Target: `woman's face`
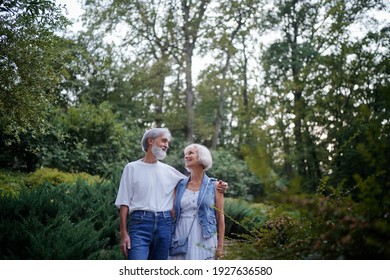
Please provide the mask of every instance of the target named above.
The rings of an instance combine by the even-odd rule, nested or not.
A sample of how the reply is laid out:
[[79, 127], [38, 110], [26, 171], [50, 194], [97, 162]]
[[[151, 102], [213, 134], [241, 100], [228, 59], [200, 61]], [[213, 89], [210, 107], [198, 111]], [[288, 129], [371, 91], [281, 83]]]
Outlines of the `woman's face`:
[[198, 165], [199, 165], [198, 160], [199, 158], [197, 150], [195, 147], [191, 147], [187, 149], [186, 150], [184, 155], [185, 165], [188, 168], [194, 167]]

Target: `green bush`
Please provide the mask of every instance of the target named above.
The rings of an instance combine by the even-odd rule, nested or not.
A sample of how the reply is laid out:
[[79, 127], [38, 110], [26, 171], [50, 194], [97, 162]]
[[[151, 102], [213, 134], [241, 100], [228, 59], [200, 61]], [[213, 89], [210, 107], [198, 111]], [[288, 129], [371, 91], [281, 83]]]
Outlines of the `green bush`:
[[[225, 259], [243, 259], [247, 260], [270, 259], [301, 259], [305, 257], [299, 256], [299, 255], [306, 252], [306, 250], [300, 251], [303, 247], [299, 247], [299, 251], [295, 251], [295, 240], [292, 240], [305, 233], [305, 232], [294, 215], [291, 216], [288, 212], [284, 212], [278, 209], [272, 208], [267, 212], [267, 219], [262, 222], [257, 224], [253, 224], [251, 228], [247, 230], [243, 233], [238, 235], [238, 238], [230, 239], [227, 241], [227, 245]], [[295, 231], [298, 229], [302, 230], [299, 232]]]
[[26, 174], [18, 171], [0, 170], [0, 197], [13, 197], [17, 196], [20, 192], [20, 191], [25, 184], [25, 180]]
[[[250, 203], [241, 199], [226, 198], [225, 209], [225, 213], [226, 235], [227, 235], [225, 259], [278, 259], [279, 255], [284, 251], [285, 244], [288, 243], [290, 238], [294, 238], [298, 233], [294, 231], [299, 214], [261, 203]], [[296, 255], [283, 252], [281, 259], [295, 259]]]
[[128, 161], [135, 158], [141, 151], [139, 142], [142, 135], [138, 127], [127, 126], [118, 120], [118, 116], [112, 110], [110, 106], [106, 101], [97, 106], [82, 101], [78, 106], [71, 106], [65, 111], [58, 111], [53, 118], [53, 125], [55, 129], [50, 142], [42, 147], [42, 165], [55, 168], [69, 172], [85, 172], [96, 175], [105, 176], [110, 170], [118, 165], [122, 166]]
[[289, 195], [275, 197], [273, 203], [279, 207], [270, 208], [267, 214], [267, 220], [261, 226], [251, 230], [246, 234], [241, 234], [239, 239], [229, 240], [226, 259], [321, 259], [326, 260], [347, 259], [352, 260], [361, 259], [371, 260], [376, 259], [390, 259], [390, 228], [388, 215], [369, 215], [368, 203], [353, 201], [348, 195], [332, 195], [328, 196], [312, 195]]
[[85, 181], [90, 184], [99, 183], [102, 179], [98, 176], [90, 175], [84, 172], [78, 173], [69, 173], [60, 171], [54, 168], [40, 168], [34, 172], [29, 174], [26, 179], [26, 183], [30, 186], [39, 186], [44, 184], [48, 184], [52, 185], [57, 186], [61, 184], [75, 184], [79, 180]]
[[213, 165], [209, 172], [208, 172], [210, 176], [221, 179], [229, 183], [229, 188], [226, 193], [226, 196], [243, 198], [249, 200], [256, 200], [263, 195], [263, 186], [259, 179], [252, 173], [251, 173], [244, 160], [240, 159], [229, 151], [222, 149], [212, 150], [213, 161]]
[[119, 223], [118, 212], [114, 204], [118, 182], [107, 180], [103, 182], [90, 184], [84, 180], [79, 180], [74, 183], [63, 183], [57, 186], [46, 183], [29, 188], [22, 188], [18, 196], [0, 197], [0, 259], [121, 259], [118, 235]]
[[225, 214], [225, 235], [232, 237], [239, 237], [244, 234], [247, 234], [254, 230], [263, 226], [269, 217], [270, 207], [260, 203], [254, 204], [255, 203], [250, 203], [242, 199], [235, 198], [231, 198], [227, 197], [225, 200], [224, 212]]

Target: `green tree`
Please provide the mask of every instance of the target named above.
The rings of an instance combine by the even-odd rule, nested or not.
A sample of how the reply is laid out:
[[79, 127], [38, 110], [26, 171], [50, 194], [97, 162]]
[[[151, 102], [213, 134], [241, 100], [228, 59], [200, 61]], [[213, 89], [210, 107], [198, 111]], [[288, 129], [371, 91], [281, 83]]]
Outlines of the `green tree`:
[[2, 145], [8, 145], [16, 141], [20, 141], [21, 134], [28, 133], [33, 137], [46, 132], [49, 126], [47, 118], [58, 96], [58, 85], [66, 76], [65, 62], [68, 55], [66, 50], [68, 43], [55, 33], [65, 28], [68, 22], [61, 13], [61, 9], [51, 1], [38, 0], [34, 1], [16, 1], [4, 0], [0, 6], [0, 70], [0, 108], [1, 112], [0, 121], [0, 128], [4, 136]]
[[117, 30], [121, 25], [123, 36], [116, 39], [121, 45], [121, 50], [116, 53], [120, 55], [112, 55], [112, 67], [123, 69], [122, 74], [115, 80], [117, 85], [126, 84], [126, 91], [121, 90], [120, 95], [123, 99], [128, 100], [135, 98], [142, 101], [138, 109], [145, 108], [143, 116], [152, 116], [142, 121], [145, 126], [155, 125], [160, 127], [163, 123], [163, 115], [175, 96], [166, 93], [167, 79], [172, 73], [173, 61], [179, 61], [182, 56], [178, 53], [177, 34], [175, 15], [176, 9], [172, 3], [157, 1], [115, 1], [109, 5], [103, 5], [104, 1], [87, 1], [85, 6], [86, 12], [85, 23], [89, 30], [86, 34], [88, 49], [93, 53], [100, 52], [101, 57], [107, 51], [103, 49], [111, 49], [112, 44], [103, 43], [108, 34], [117, 34]]
[[127, 162], [133, 160], [138, 157], [141, 150], [138, 143], [141, 134], [137, 128], [126, 130], [123, 124], [117, 121], [116, 116], [112, 111], [108, 103], [106, 102], [96, 106], [84, 103], [77, 107], [71, 107], [65, 111], [59, 111], [55, 119], [53, 120], [57, 128], [57, 133], [52, 136], [51, 145], [46, 145], [43, 154], [43, 165], [71, 172], [86, 172], [90, 174], [97, 174], [104, 176], [111, 172], [117, 168], [121, 168]]
[[[218, 95], [215, 117], [213, 134], [211, 146], [214, 150], [217, 146], [218, 142], [224, 143], [223, 133], [226, 128], [231, 133], [232, 128], [229, 127], [232, 120], [237, 122], [244, 126], [249, 124], [249, 114], [236, 115], [236, 112], [241, 111], [250, 112], [250, 99], [248, 95], [249, 88], [248, 81], [248, 72], [250, 71], [247, 58], [248, 52], [247, 42], [256, 40], [250, 35], [255, 29], [255, 24], [259, 7], [263, 4], [262, 1], [241, 0], [237, 1], [220, 1], [213, 7], [213, 11], [216, 15], [209, 23], [208, 31], [205, 44], [209, 44], [208, 48], [201, 50], [206, 52], [210, 49], [215, 53], [214, 62], [215, 66], [210, 68], [219, 72], [210, 74], [216, 84], [215, 88], [217, 97]], [[219, 77], [219, 81], [213, 78]], [[228, 118], [229, 112], [232, 116]]]
[[[364, 16], [368, 17], [368, 11], [382, 7], [381, 1], [350, 1], [346, 3], [342, 1], [331, 2], [293, 1], [282, 1], [275, 4], [266, 14], [265, 28], [279, 32], [280, 37], [266, 49], [263, 60], [265, 73], [265, 84], [271, 91], [268, 104], [266, 108], [268, 116], [274, 116], [275, 125], [270, 131], [275, 141], [272, 149], [278, 152], [278, 158], [284, 165], [283, 169], [289, 180], [294, 178], [295, 186], [304, 186], [302, 190], [312, 192], [317, 190], [318, 182], [326, 171], [329, 153], [327, 149], [332, 149], [332, 139], [336, 139], [336, 145], [344, 145], [340, 138], [331, 137], [335, 128], [345, 132], [350, 128], [356, 131], [361, 128], [358, 124], [348, 128], [344, 123], [354, 123], [353, 115], [357, 113], [356, 108], [351, 107], [351, 115], [336, 126], [333, 120], [338, 120], [341, 113], [345, 112], [344, 105], [346, 100], [356, 96], [354, 86], [348, 82], [350, 61], [359, 52], [358, 48], [350, 48], [353, 38], [347, 36], [352, 28], [359, 25]], [[355, 67], [354, 71], [357, 71], [373, 78], [373, 74], [364, 67]], [[377, 22], [372, 25], [366, 25], [368, 31], [376, 33]], [[383, 62], [383, 58], [370, 49], [369, 54]], [[343, 85], [348, 83], [349, 90], [346, 90]], [[362, 61], [363, 58], [356, 57], [356, 61]], [[377, 43], [371, 41], [373, 49]], [[354, 135], [348, 133], [347, 139]], [[333, 60], [328, 65], [327, 60]], [[340, 92], [340, 84], [343, 88]], [[333, 122], [331, 126], [327, 125]]]

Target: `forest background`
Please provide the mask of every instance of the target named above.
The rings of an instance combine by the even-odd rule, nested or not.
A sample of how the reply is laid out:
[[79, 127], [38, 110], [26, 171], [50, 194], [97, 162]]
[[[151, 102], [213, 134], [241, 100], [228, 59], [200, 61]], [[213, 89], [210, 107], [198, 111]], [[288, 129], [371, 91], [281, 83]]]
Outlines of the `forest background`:
[[214, 164], [208, 175], [229, 181], [230, 187], [226, 195], [226, 259], [390, 259], [390, 113], [390, 43], [389, 2], [377, 0], [220, 0], [176, 1], [82, 0], [82, 28], [74, 33], [63, 6], [54, 1], [6, 0], [0, 4], [0, 150], [0, 259], [120, 259], [118, 214], [113, 204], [122, 168], [128, 162], [141, 157], [140, 140], [145, 129], [158, 126], [169, 127], [174, 137], [165, 162], [183, 172], [183, 148], [193, 141], [211, 148]]

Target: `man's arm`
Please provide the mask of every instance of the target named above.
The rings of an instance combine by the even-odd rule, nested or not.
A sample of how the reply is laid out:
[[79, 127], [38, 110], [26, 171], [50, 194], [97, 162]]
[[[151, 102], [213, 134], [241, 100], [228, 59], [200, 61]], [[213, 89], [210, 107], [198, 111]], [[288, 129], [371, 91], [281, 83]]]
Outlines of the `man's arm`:
[[121, 205], [119, 214], [120, 218], [120, 229], [121, 241], [120, 246], [123, 256], [127, 258], [128, 252], [128, 251], [131, 247], [130, 238], [128, 234], [127, 223], [128, 212], [129, 212], [128, 206], [124, 205]]

